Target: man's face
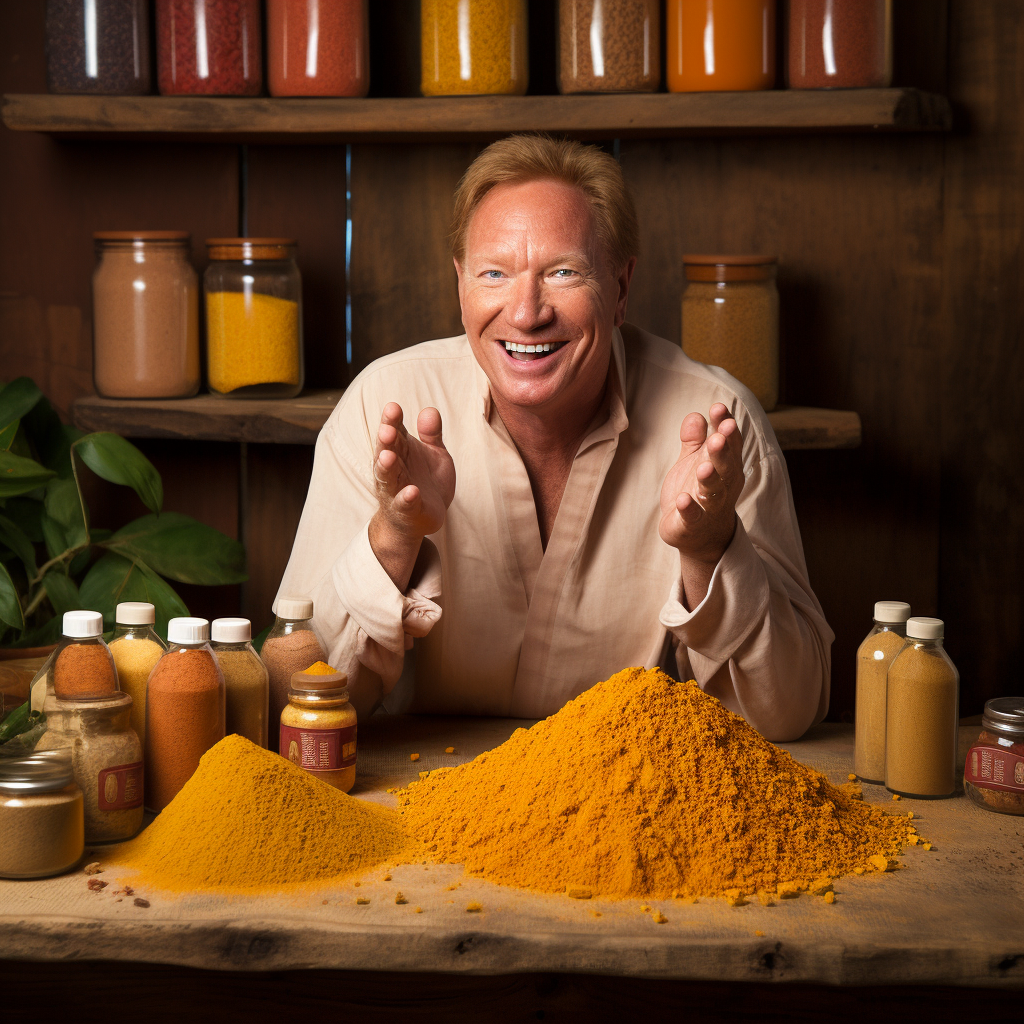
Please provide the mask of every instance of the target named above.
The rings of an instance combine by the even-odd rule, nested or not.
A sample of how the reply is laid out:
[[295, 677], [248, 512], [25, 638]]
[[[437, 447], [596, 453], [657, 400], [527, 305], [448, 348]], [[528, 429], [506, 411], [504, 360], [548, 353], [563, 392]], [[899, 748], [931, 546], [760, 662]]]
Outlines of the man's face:
[[469, 222], [463, 265], [456, 263], [463, 322], [475, 356], [498, 398], [540, 412], [578, 412], [581, 403], [592, 404], [603, 392], [610, 359], [612, 330], [623, 322], [629, 282], [635, 260], [616, 273], [599, 239], [590, 206], [578, 189], [549, 179], [496, 187], [489, 192]]

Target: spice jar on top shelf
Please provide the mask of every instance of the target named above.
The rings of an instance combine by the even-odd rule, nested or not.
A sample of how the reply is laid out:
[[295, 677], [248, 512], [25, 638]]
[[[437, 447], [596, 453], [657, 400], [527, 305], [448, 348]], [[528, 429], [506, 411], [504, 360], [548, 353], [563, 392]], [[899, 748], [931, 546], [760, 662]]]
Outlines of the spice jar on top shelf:
[[251, 622], [244, 618], [216, 618], [211, 625], [212, 647], [225, 679], [226, 703], [225, 733], [238, 734], [264, 748], [268, 746], [269, 684], [268, 670], [251, 644]]
[[102, 638], [103, 618], [100, 612], [78, 610], [64, 613], [62, 625], [63, 637], [48, 664], [41, 669], [37, 679], [47, 678], [47, 690], [52, 686], [54, 695], [61, 700], [101, 700], [114, 696], [119, 690], [118, 678], [114, 662], [108, 647]]
[[888, 88], [892, 80], [892, 0], [848, 0], [839, 4], [832, 0], [789, 0], [787, 83], [792, 89], [859, 88]]
[[110, 651], [117, 669], [121, 690], [132, 696], [131, 723], [141, 742], [145, 742], [145, 723], [146, 689], [149, 674], [167, 648], [155, 629], [155, 606], [147, 602], [121, 602], [116, 605], [114, 634], [110, 644]]
[[1024, 815], [1024, 697], [1005, 697], [989, 700], [985, 704], [980, 735], [968, 752], [965, 765], [964, 784], [965, 791], [972, 801], [986, 809], [1013, 815]]

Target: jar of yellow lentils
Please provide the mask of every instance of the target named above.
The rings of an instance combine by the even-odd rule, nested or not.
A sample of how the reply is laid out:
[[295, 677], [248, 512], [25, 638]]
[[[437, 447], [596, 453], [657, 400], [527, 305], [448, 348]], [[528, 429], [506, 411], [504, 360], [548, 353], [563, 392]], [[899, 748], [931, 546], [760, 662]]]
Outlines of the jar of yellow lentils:
[[301, 277], [295, 260], [296, 241], [286, 238], [220, 238], [207, 240], [210, 261], [204, 276], [207, 329], [207, 365], [209, 389], [215, 393], [238, 398], [290, 398], [301, 392], [304, 379], [301, 290]]
[[527, 45], [527, 0], [421, 0], [421, 45], [422, 91], [425, 96], [484, 94], [522, 95], [526, 93], [528, 76]]

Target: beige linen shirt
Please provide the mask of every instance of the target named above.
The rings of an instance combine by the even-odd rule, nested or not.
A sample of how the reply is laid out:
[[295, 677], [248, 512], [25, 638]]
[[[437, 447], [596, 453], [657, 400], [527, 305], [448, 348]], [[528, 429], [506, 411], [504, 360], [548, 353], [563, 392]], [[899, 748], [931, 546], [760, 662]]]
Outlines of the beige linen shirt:
[[[552, 714], [581, 692], [627, 666], [661, 666], [696, 682], [772, 740], [793, 739], [824, 717], [828, 705], [832, 633], [809, 584], [787, 471], [770, 423], [751, 393], [725, 371], [689, 360], [679, 347], [628, 325], [614, 332], [608, 415], [579, 445], [546, 550], [542, 546], [533, 495], [524, 464], [491, 400], [489, 386], [465, 336], [420, 344], [374, 361], [349, 387], [319, 435], [309, 492], [279, 595], [312, 596], [316, 626], [327, 643], [331, 664], [347, 672], [354, 688], [368, 671], [381, 676], [388, 710], [539, 718]], [[745, 480], [734, 538], [716, 568], [704, 601], [690, 612], [681, 603], [680, 555], [659, 538], [660, 487], [680, 453], [680, 422], [693, 410], [705, 415], [716, 401], [729, 407], [742, 433]], [[441, 411], [444, 440], [457, 469], [456, 493], [441, 530], [424, 542], [407, 593], [398, 591], [368, 544], [368, 523], [377, 507], [372, 468], [375, 436], [386, 402], [399, 402], [410, 425], [427, 405]]]

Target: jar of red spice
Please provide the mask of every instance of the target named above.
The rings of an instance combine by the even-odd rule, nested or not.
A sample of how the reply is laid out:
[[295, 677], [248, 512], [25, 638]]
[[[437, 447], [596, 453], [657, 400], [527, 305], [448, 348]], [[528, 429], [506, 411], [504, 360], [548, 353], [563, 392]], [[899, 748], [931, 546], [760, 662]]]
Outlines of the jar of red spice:
[[1013, 815], [1024, 815], [1024, 697], [1004, 697], [987, 701], [984, 707], [981, 733], [966, 755], [964, 782], [965, 793], [973, 802], [986, 809]]
[[82, 701], [107, 699], [118, 693], [119, 689], [116, 667], [109, 649], [102, 638], [103, 618], [101, 612], [77, 610], [64, 613], [62, 627], [63, 637], [52, 657], [52, 677], [54, 694], [58, 699]]
[[157, 65], [159, 90], [162, 95], [196, 94], [228, 96], [256, 96], [262, 91], [260, 0], [156, 0]]
[[269, 90], [272, 96], [332, 96], [365, 97], [369, 87], [369, 38], [367, 0], [267, 0], [267, 53]]
[[790, 0], [788, 32], [788, 86], [795, 89], [889, 87], [892, 79], [892, 0], [846, 0], [840, 3], [833, 0]]

